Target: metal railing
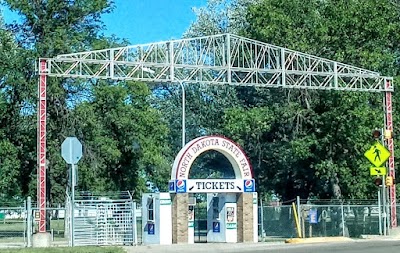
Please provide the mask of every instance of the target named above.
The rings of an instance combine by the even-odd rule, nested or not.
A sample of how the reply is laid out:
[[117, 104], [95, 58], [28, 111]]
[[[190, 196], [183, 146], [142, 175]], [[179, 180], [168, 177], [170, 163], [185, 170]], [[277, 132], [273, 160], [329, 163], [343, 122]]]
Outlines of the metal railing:
[[122, 201], [111, 200], [107, 201], [89, 201], [79, 202], [74, 209], [74, 245], [132, 245], [137, 242], [135, 232], [136, 224], [135, 211], [134, 213], [135, 207], [133, 201]]
[[[74, 233], [71, 233], [71, 214], [70, 203], [68, 200], [65, 206], [46, 207], [46, 230], [51, 236], [51, 246], [67, 246], [74, 242], [73, 245], [133, 245], [138, 243], [138, 236], [137, 215], [136, 204], [131, 197], [123, 199], [99, 198], [92, 196], [90, 199], [79, 199], [75, 201], [74, 214]], [[11, 206], [0, 203], [0, 248], [5, 247], [32, 247], [32, 235], [39, 232], [39, 208], [29, 200], [21, 204], [15, 203]]]

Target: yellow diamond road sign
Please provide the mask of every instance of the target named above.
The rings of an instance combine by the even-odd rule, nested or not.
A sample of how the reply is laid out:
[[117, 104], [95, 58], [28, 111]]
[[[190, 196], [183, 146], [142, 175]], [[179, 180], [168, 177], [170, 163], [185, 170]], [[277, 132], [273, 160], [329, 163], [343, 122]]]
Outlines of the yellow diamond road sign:
[[364, 155], [374, 166], [379, 167], [387, 161], [391, 154], [390, 153], [383, 145], [378, 142], [375, 143], [375, 144], [371, 146], [371, 148], [364, 153]]
[[386, 171], [387, 172], [385, 167], [371, 167], [370, 170], [370, 175], [373, 176], [381, 176], [386, 175]]

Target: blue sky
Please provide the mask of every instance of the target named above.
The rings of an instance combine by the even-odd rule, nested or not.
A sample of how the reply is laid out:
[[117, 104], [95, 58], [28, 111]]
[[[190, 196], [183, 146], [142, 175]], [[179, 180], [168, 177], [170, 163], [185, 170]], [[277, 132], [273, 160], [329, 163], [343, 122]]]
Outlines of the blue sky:
[[[191, 7], [200, 7], [206, 5], [207, 0], [115, 0], [115, 9], [111, 14], [106, 14], [102, 17], [107, 29], [103, 34], [108, 35], [114, 34], [120, 38], [127, 38], [133, 44], [138, 44], [168, 40], [181, 38], [182, 34], [187, 30], [191, 23], [195, 21], [196, 17]], [[17, 15], [3, 8], [3, 15], [6, 22], [11, 22], [16, 19], [19, 19]]]
[[191, 7], [195, 7], [206, 6], [207, 0], [115, 0], [115, 9], [113, 13], [104, 16], [103, 20], [106, 24], [108, 29], [105, 33], [106, 35], [115, 34], [119, 37], [124, 38], [128, 38], [133, 44], [137, 44], [181, 38], [182, 34], [190, 25], [194, 21], [196, 17]]

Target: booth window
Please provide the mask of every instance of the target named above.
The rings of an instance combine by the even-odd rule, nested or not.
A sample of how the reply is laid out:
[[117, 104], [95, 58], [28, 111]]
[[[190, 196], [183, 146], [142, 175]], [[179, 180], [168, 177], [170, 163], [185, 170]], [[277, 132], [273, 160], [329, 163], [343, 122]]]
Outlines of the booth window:
[[213, 218], [214, 220], [218, 220], [219, 218], [219, 197], [213, 197], [212, 201], [213, 203], [212, 202], [213, 212]]
[[154, 221], [154, 198], [150, 197], [148, 200], [148, 221]]

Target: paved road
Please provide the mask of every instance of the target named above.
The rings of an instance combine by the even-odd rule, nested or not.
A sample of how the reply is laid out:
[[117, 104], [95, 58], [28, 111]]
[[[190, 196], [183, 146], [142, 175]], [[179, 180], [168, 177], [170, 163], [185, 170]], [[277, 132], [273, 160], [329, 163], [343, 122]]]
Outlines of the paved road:
[[263, 252], [274, 253], [282, 253], [286, 252], [295, 253], [309, 253], [313, 252], [330, 253], [369, 253], [392, 252], [398, 252], [400, 249], [400, 241], [387, 240], [383, 241], [372, 241], [360, 240], [358, 241], [342, 243], [308, 244], [286, 245], [283, 247], [267, 249], [263, 250], [255, 250], [250, 252], [255, 253], [259, 253]]
[[308, 253], [314, 252], [319, 253], [368, 253], [391, 252], [398, 252], [400, 249], [400, 240], [356, 240], [349, 242], [336, 242], [324, 243], [302, 244], [267, 243], [247, 244], [210, 244], [174, 245], [163, 246], [159, 245], [127, 247], [125, 248], [128, 253], [164, 253], [175, 252], [198, 253], [249, 253]]

